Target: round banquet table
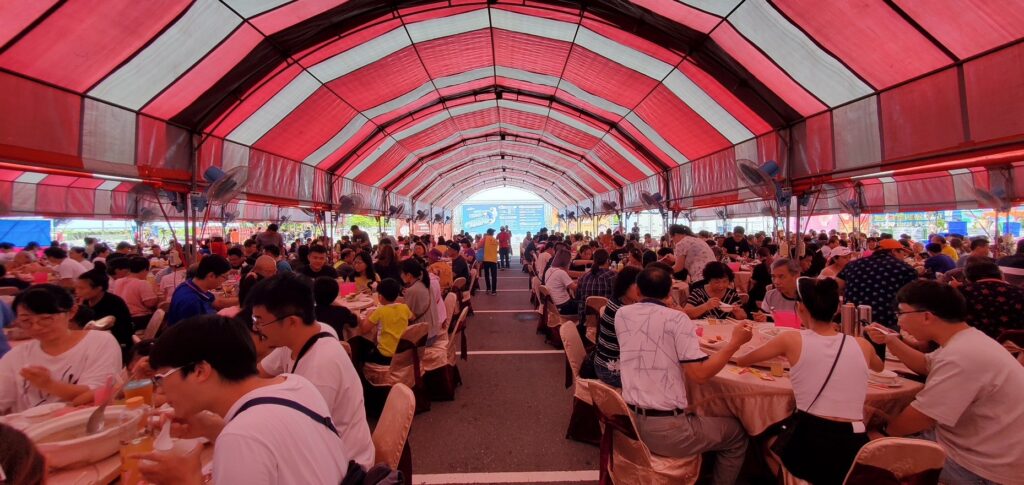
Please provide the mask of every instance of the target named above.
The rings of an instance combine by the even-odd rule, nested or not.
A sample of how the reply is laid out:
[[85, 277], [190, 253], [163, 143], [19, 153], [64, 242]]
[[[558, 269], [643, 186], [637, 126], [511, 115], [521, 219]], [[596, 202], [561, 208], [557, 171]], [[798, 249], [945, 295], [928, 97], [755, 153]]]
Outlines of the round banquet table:
[[[693, 384], [687, 380], [686, 387], [690, 410], [700, 415], [718, 417], [736, 416], [750, 435], [755, 436], [761, 434], [772, 425], [788, 417], [795, 410], [795, 400], [789, 375], [771, 381], [763, 380], [750, 372], [738, 373], [742, 368], [729, 364], [708, 382], [703, 384]], [[865, 404], [865, 423], [876, 423], [896, 415], [912, 402], [916, 394], [923, 388], [923, 384], [900, 377], [901, 387], [884, 389], [869, 384]], [[886, 369], [906, 367], [886, 361]], [[768, 369], [757, 369], [763, 375], [771, 375]]]

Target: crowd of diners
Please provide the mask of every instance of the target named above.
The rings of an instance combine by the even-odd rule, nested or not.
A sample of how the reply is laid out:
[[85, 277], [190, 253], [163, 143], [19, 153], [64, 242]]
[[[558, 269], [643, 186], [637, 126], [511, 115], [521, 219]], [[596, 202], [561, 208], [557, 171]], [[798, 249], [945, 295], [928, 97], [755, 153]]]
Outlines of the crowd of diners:
[[[589, 353], [580, 374], [618, 388], [635, 417], [642, 442], [656, 455], [682, 457], [715, 451], [713, 483], [736, 483], [750, 439], [736, 418], [699, 416], [688, 411], [686, 384], [701, 385], [723, 370], [731, 358], [740, 367], [782, 356], [789, 360], [799, 429], [779, 455], [790, 474], [814, 483], [841, 483], [858, 450], [870, 440], [888, 436], [920, 438], [937, 442], [948, 454], [940, 479], [942, 483], [1019, 483], [1024, 454], [1024, 437], [1015, 426], [1024, 416], [1024, 367], [1002, 342], [1024, 343], [1024, 239], [1017, 242], [1015, 253], [995, 258], [987, 239], [935, 234], [920, 242], [908, 236], [850, 234], [833, 231], [774, 238], [764, 233], [748, 234], [740, 226], [725, 234], [697, 233], [683, 225], [671, 225], [663, 236], [611, 230], [597, 234], [528, 233], [521, 246], [523, 261], [548, 289], [559, 314], [576, 320]], [[882, 371], [886, 352], [926, 379], [924, 387], [904, 410], [876, 429], [865, 427], [864, 405], [870, 371]], [[739, 357], [737, 351], [753, 337], [748, 320], [763, 321], [777, 311], [796, 313], [801, 330], [783, 333]], [[732, 336], [722, 349], [709, 354], [701, 349], [694, 319], [736, 319]], [[859, 338], [840, 333], [840, 304], [870, 305], [874, 319]], [[594, 341], [586, 340], [585, 302], [591, 295], [607, 298]], [[675, 301], [673, 285], [682, 280], [690, 285], [686, 300]], [[751, 268], [742, 288], [735, 277], [737, 262]]]
[[[697, 233], [675, 224], [662, 237], [610, 231], [597, 235], [526, 234], [519, 248], [522, 261], [540, 277], [562, 315], [582, 317], [588, 295], [608, 298], [584, 373], [618, 388], [636, 416], [642, 440], [654, 454], [679, 457], [715, 450], [714, 483], [735, 483], [750, 440], [736, 419], [688, 414], [685, 382], [699, 385], [714, 377], [751, 337], [750, 325], [738, 325], [722, 350], [708, 355], [699, 347], [693, 320], [711, 318], [764, 320], [778, 309], [796, 313], [803, 328], [785, 333], [737, 359], [740, 366], [779, 355], [789, 358], [795, 398], [805, 432], [781, 456], [789, 470], [816, 483], [832, 483], [845, 472], [859, 447], [877, 436], [913, 436], [937, 441], [949, 453], [942, 477], [946, 483], [1012, 483], [1024, 454], [1024, 440], [1012, 425], [1024, 417], [1024, 369], [997, 341], [1020, 338], [1024, 300], [1020, 277], [1024, 272], [1024, 242], [1014, 254], [993, 260], [985, 240], [933, 235], [927, 242], [887, 235], [809, 234], [779, 243], [762, 233], [748, 235], [739, 227], [724, 235]], [[440, 296], [477, 268], [485, 295], [497, 292], [497, 272], [510, 269], [511, 233], [506, 227], [476, 235], [394, 237], [381, 233], [373, 245], [367, 232], [355, 226], [335, 244], [325, 238], [285, 241], [275, 224], [234, 246], [216, 237], [196, 248], [88, 241], [81, 247], [0, 244], [0, 286], [15, 289], [12, 302], [0, 300], [0, 322], [31, 340], [12, 349], [0, 339], [0, 413], [18, 412], [46, 403], [88, 404], [110, 375], [122, 381], [149, 376], [174, 411], [178, 430], [215, 441], [214, 480], [224, 483], [338, 483], [351, 462], [371, 467], [373, 454], [362, 389], [361, 365], [387, 363], [407, 325], [427, 322], [433, 342], [450, 330]], [[928, 380], [911, 405], [881, 428], [865, 430], [862, 424], [868, 369], [881, 369], [882, 347]], [[187, 483], [200, 477], [198, 456], [156, 455], [141, 469], [155, 483]], [[835, 326], [840, 301], [872, 306], [875, 321], [862, 338], [844, 337]], [[343, 286], [375, 294], [380, 305], [363, 316], [333, 304]], [[278, 397], [296, 404], [306, 413], [329, 418], [337, 432], [285, 406], [243, 406], [257, 397]], [[136, 342], [157, 309], [165, 311], [165, 325], [155, 340]], [[752, 266], [748, 285], [737, 287], [734, 263]], [[688, 298], [677, 302], [671, 295], [675, 281], [688, 282]], [[83, 327], [106, 316], [115, 321], [107, 332]], [[832, 386], [821, 387], [830, 363], [836, 363]], [[335, 340], [349, 340], [352, 357]], [[233, 318], [217, 313], [238, 306]]]
[[[485, 294], [497, 292], [497, 272], [508, 269], [512, 235], [505, 227], [474, 236], [463, 232], [450, 237], [378, 235], [374, 244], [367, 232], [355, 226], [335, 243], [324, 237], [286, 241], [273, 223], [240, 244], [227, 244], [218, 236], [196, 246], [118, 243], [113, 247], [90, 238], [80, 247], [0, 244], [0, 288], [10, 287], [13, 298], [0, 299], [0, 325], [26, 340], [12, 348], [4, 332], [0, 336], [0, 415], [20, 412], [47, 403], [91, 404], [112, 375], [118, 383], [148, 377], [156, 385], [158, 403], [170, 404], [181, 436], [202, 436], [214, 442], [213, 479], [219, 483], [339, 483], [352, 463], [368, 468], [374, 465], [374, 448], [370, 438], [362, 368], [366, 363], [389, 365], [404, 329], [419, 322], [429, 324], [427, 346], [441, 342], [451, 328], [443, 298], [459, 277], [471, 281], [471, 270], [478, 270]], [[197, 483], [201, 478], [199, 457], [158, 454], [149, 455], [140, 470], [153, 483]], [[334, 304], [343, 286], [356, 293], [372, 294], [376, 301], [369, 312], [355, 312]], [[14, 464], [0, 459], [6, 473], [41, 462], [31, 445]], [[153, 340], [140, 340], [153, 314], [164, 311], [163, 325]], [[260, 396], [288, 400], [287, 406], [245, 406]], [[109, 317], [114, 321], [108, 330], [94, 330], [89, 324]], [[17, 432], [0, 424], [0, 433], [24, 444]], [[351, 357], [337, 340], [348, 340]]]

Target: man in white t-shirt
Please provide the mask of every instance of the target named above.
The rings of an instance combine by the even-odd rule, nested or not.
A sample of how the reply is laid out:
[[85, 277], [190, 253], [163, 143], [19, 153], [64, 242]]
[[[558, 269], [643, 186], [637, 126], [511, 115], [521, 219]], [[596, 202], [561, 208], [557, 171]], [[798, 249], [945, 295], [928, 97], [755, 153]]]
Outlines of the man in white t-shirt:
[[704, 267], [708, 263], [716, 260], [714, 253], [708, 244], [695, 236], [687, 226], [674, 224], [669, 227], [669, 232], [674, 248], [674, 261], [673, 271], [677, 273], [685, 269], [688, 274], [688, 281], [692, 282], [700, 280]]
[[302, 276], [292, 273], [280, 273], [256, 284], [250, 291], [247, 301], [256, 302], [251, 308], [253, 328], [268, 346], [287, 349], [286, 359], [276, 350], [259, 364], [261, 376], [268, 377], [288, 373], [301, 375], [313, 383], [320, 391], [327, 403], [332, 417], [345, 447], [345, 454], [367, 469], [374, 465], [374, 447], [366, 417], [361, 383], [351, 360], [334, 334], [322, 330], [315, 320], [315, 305], [311, 289]]
[[[270, 379], [259, 377], [256, 365], [256, 355], [248, 329], [240, 322], [215, 315], [204, 315], [184, 319], [166, 330], [156, 342], [150, 356], [150, 365], [157, 371], [153, 382], [162, 389], [175, 413], [175, 420], [183, 424], [184, 435], [190, 437], [203, 436], [215, 442], [212, 470], [214, 483], [271, 485], [337, 484], [344, 478], [351, 457], [331, 421], [329, 408], [317, 388], [303, 376], [288, 374]], [[198, 450], [186, 455], [157, 452], [141, 455], [140, 469], [147, 481], [159, 483], [201, 483], [202, 467]]]
[[547, 242], [543, 251], [540, 251], [536, 257], [534, 268], [538, 277], [541, 277], [544, 273], [547, 267], [547, 263], [551, 260], [555, 252], [555, 248], [553, 243]]
[[947, 458], [939, 479], [940, 483], [1021, 483], [1022, 464], [1024, 460], [1024, 435], [1019, 429], [1024, 416], [1024, 368], [1000, 344], [966, 323], [967, 305], [959, 291], [948, 285], [928, 280], [918, 280], [903, 287], [896, 295], [899, 327], [919, 341], [935, 341], [941, 348], [928, 354], [924, 354], [903, 342], [899, 335], [876, 323], [868, 328], [868, 336], [876, 343], [884, 342], [889, 350], [915, 373], [927, 376], [924, 389], [917, 394], [913, 402], [878, 432], [884, 436], [904, 436], [918, 434], [922, 437], [936, 441], [946, 450]]
[[75, 281], [85, 270], [80, 264], [68, 258], [67, 252], [57, 247], [49, 247], [43, 252], [46, 258], [59, 279], [58, 284], [66, 288], [72, 287]]
[[747, 433], [736, 418], [705, 417], [686, 413], [688, 403], [685, 382], [704, 383], [724, 368], [730, 358], [752, 335], [749, 326], [737, 325], [728, 344], [720, 351], [709, 356], [700, 349], [695, 324], [682, 312], [666, 307], [673, 279], [666, 270], [650, 266], [637, 276], [637, 286], [644, 299], [639, 303], [623, 306], [616, 312], [614, 324], [619, 346], [623, 398], [634, 415], [641, 439], [652, 453], [663, 456], [680, 457], [696, 455], [709, 451], [717, 451], [713, 483], [720, 485], [735, 483], [743, 463], [747, 444]]

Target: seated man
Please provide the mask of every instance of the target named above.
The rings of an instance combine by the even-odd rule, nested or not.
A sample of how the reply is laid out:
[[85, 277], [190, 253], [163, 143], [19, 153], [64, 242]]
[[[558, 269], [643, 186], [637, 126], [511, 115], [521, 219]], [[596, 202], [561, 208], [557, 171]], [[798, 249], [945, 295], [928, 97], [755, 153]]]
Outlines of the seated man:
[[619, 346], [620, 370], [624, 400], [634, 414], [641, 439], [652, 453], [663, 456], [684, 457], [711, 451], [717, 451], [713, 483], [720, 485], [735, 483], [744, 460], [748, 439], [742, 425], [734, 418], [705, 417], [688, 414], [685, 410], [688, 405], [685, 380], [700, 384], [707, 381], [724, 368], [730, 358], [752, 335], [749, 326], [737, 325], [728, 344], [720, 351], [710, 356], [701, 351], [695, 325], [684, 313], [665, 307], [672, 285], [672, 275], [659, 267], [648, 267], [637, 276], [637, 287], [644, 298], [638, 303], [620, 307], [615, 315], [614, 326]]
[[[773, 311], [780, 311], [796, 313], [797, 297], [796, 283], [801, 274], [802, 269], [798, 260], [783, 258], [774, 261], [771, 266], [771, 278], [774, 288], [766, 293], [764, 300], [759, 304], [759, 308], [764, 312], [770, 315]], [[764, 321], [764, 317], [755, 313], [755, 320]]]
[[966, 321], [969, 325], [980, 330], [990, 337], [996, 340], [1004, 330], [1024, 330], [1024, 288], [1010, 284], [1005, 281], [998, 265], [989, 258], [979, 259], [968, 257], [961, 260], [970, 260], [963, 270], [967, 283], [957, 288], [965, 298], [968, 310]]
[[79, 303], [79, 312], [83, 315], [88, 315], [88, 319], [82, 318], [84, 320], [97, 320], [109, 316], [115, 317], [110, 332], [115, 338], [120, 346], [123, 359], [126, 363], [131, 353], [133, 342], [134, 328], [129, 308], [123, 299], [108, 291], [109, 287], [109, 278], [101, 269], [96, 268], [81, 274], [76, 281], [75, 294]]
[[351, 360], [334, 335], [322, 331], [316, 320], [313, 298], [306, 279], [291, 273], [281, 273], [257, 284], [252, 291], [251, 308], [253, 329], [266, 337], [266, 344], [273, 348], [284, 347], [288, 349], [285, 359], [267, 357], [257, 366], [264, 377], [290, 373], [305, 377], [318, 389], [327, 403], [331, 416], [343, 443], [343, 453], [368, 469], [374, 465], [374, 448], [366, 418], [361, 383]]
[[210, 291], [222, 287], [230, 268], [229, 263], [222, 257], [215, 255], [203, 257], [199, 263], [194, 277], [187, 280], [176, 288], [172, 297], [169, 310], [166, 315], [166, 324], [169, 328], [179, 321], [194, 316], [215, 313], [214, 302], [215, 297]]
[[157, 307], [159, 299], [152, 285], [148, 280], [150, 265], [149, 260], [142, 256], [132, 256], [129, 260], [130, 274], [123, 281], [120, 287], [120, 295], [129, 308], [136, 331], [144, 330]]
[[[339, 484], [346, 474], [349, 460], [353, 458], [330, 420], [330, 409], [317, 387], [303, 376], [293, 374], [265, 379], [258, 375], [256, 356], [249, 330], [237, 321], [214, 315], [205, 315], [186, 319], [166, 331], [153, 346], [149, 364], [158, 372], [153, 379], [155, 385], [161, 387], [175, 413], [175, 420], [185, 422], [192, 436], [201, 435], [216, 443], [213, 454], [213, 481], [224, 484], [291, 483]], [[183, 457], [170, 453], [154, 452], [141, 456], [140, 470], [147, 480], [158, 483], [202, 483], [201, 462], [197, 453]]]
[[74, 281], [86, 270], [80, 264], [68, 258], [67, 252], [57, 247], [49, 247], [43, 252], [51, 266], [52, 271], [56, 273], [58, 277], [57, 283], [61, 286], [67, 288], [74, 286]]
[[300, 268], [298, 272], [313, 279], [323, 276], [334, 278], [339, 277], [336, 271], [331, 265], [327, 264], [328, 257], [326, 247], [319, 245], [313, 245], [309, 247], [308, 259], [309, 264]]
[[883, 344], [911, 370], [927, 377], [924, 389], [919, 392], [911, 404], [879, 431], [882, 436], [905, 436], [920, 433], [922, 437], [936, 441], [946, 450], [947, 458], [939, 479], [940, 483], [1019, 483], [1024, 455], [1024, 435], [1018, 428], [1024, 417], [1024, 368], [998, 343], [964, 321], [967, 315], [966, 301], [955, 288], [938, 282], [919, 280], [906, 285], [897, 293], [898, 323], [901, 329], [920, 341], [934, 341], [941, 347], [926, 355], [903, 342], [899, 335], [878, 324], [867, 327], [867, 335], [876, 343]]
[[923, 276], [930, 279], [935, 279], [938, 274], [943, 274], [956, 268], [957, 266], [953, 259], [942, 253], [942, 246], [936, 243], [930, 243], [924, 246], [929, 256], [924, 262], [924, 272]]

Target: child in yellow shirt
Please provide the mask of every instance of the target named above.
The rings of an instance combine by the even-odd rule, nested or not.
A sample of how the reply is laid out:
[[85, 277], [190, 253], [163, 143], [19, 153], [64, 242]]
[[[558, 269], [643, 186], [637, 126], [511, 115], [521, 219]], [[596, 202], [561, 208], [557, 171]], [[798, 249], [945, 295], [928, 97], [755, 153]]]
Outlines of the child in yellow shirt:
[[401, 292], [401, 283], [388, 277], [379, 284], [378, 290], [381, 306], [376, 309], [368, 316], [365, 328], [360, 329], [365, 332], [376, 326], [377, 338], [377, 344], [375, 349], [367, 355], [364, 361], [385, 365], [389, 365], [398, 345], [400, 338], [414, 316], [412, 312], [405, 303], [395, 303]]

